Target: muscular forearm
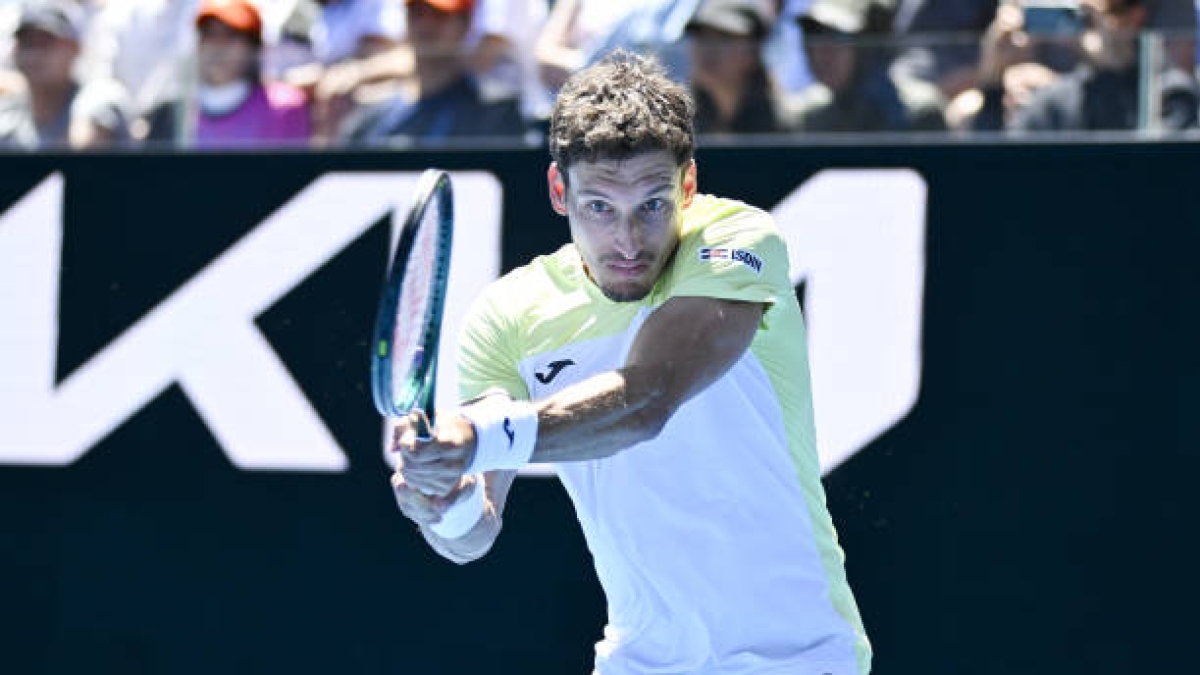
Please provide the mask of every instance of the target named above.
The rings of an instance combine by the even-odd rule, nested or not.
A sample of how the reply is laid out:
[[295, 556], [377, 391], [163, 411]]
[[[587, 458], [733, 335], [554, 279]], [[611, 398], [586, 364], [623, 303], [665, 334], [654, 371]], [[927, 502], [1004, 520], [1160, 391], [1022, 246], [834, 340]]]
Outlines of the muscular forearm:
[[[489, 500], [502, 513], [505, 494], [517, 469], [529, 462], [559, 462], [601, 459], [656, 437], [679, 407], [722, 377], [748, 350], [766, 311], [763, 304], [701, 297], [684, 296], [670, 299], [651, 314], [636, 336], [623, 367], [598, 374], [538, 401], [513, 401], [500, 395], [471, 400], [454, 415], [441, 415], [432, 439], [418, 442], [411, 428], [396, 427], [397, 449], [406, 453], [399, 481], [427, 495], [445, 495], [462, 486], [465, 473], [486, 472]], [[490, 537], [478, 542], [474, 538], [454, 544], [447, 557], [481, 553], [490, 545]]]
[[[633, 365], [600, 374], [561, 391], [537, 404], [537, 437], [532, 462], [575, 461], [607, 457], [656, 435], [673, 411], [680, 388], [671, 386], [675, 366], [671, 361], [655, 366]], [[421, 526], [421, 533], [436, 552], [451, 561], [462, 564], [481, 558], [490, 550], [501, 530], [501, 516], [514, 472], [489, 471], [486, 486], [488, 498], [482, 519], [465, 535], [451, 539], [440, 537], [427, 526]]]
[[603, 373], [555, 394], [538, 405], [538, 435], [532, 461], [543, 462], [575, 461], [607, 457], [638, 443], [654, 437], [673, 412], [674, 404], [668, 397], [669, 367], [628, 366], [619, 370]]
[[[762, 304], [686, 297], [674, 298], [651, 314], [634, 343], [624, 368], [598, 375], [560, 391], [537, 405], [538, 431], [532, 461], [553, 462], [587, 460], [607, 457], [658, 435], [678, 407], [717, 380], [746, 352], [766, 309]], [[692, 326], [692, 331], [678, 331], [680, 325]]]

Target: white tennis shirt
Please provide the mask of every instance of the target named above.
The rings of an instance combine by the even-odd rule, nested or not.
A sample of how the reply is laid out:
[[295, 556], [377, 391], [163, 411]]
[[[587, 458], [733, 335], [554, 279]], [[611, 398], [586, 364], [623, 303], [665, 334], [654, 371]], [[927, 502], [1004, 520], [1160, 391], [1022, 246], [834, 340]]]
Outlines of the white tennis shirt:
[[651, 293], [640, 302], [610, 302], [589, 279], [573, 244], [509, 273], [491, 286], [473, 307], [460, 340], [460, 381], [464, 400], [498, 386], [517, 399], [539, 399], [596, 374], [621, 367], [640, 326], [654, 309], [673, 296], [699, 296], [766, 303], [769, 307], [748, 351], [723, 377], [678, 409], [658, 437], [603, 459], [557, 464], [556, 469], [573, 502], [608, 602], [608, 624], [596, 649], [596, 671], [601, 675], [629, 675], [651, 673], [862, 675], [869, 671], [871, 650], [843, 568], [843, 557], [825, 501], [816, 451], [804, 325], [789, 277], [785, 245], [768, 213], [734, 201], [699, 194], [684, 214], [679, 250]]

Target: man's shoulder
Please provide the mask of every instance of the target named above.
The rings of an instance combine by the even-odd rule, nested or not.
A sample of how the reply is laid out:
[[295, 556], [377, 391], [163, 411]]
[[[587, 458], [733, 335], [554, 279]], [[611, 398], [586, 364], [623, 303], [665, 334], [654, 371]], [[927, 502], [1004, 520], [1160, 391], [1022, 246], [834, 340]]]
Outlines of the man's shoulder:
[[768, 213], [759, 208], [734, 199], [698, 193], [689, 207], [685, 210], [681, 238], [681, 244], [714, 245], [726, 243], [731, 239], [759, 238], [776, 233], [777, 229], [773, 219]]
[[777, 285], [785, 280], [788, 261], [786, 244], [771, 215], [761, 209], [735, 200], [704, 195], [697, 198], [685, 213], [685, 223], [678, 250], [670, 271], [658, 290], [659, 298], [665, 298], [677, 295], [695, 295], [752, 301], [778, 295]]
[[555, 252], [538, 256], [525, 265], [512, 269], [488, 285], [479, 301], [494, 312], [513, 320], [518, 320], [534, 309], [551, 301], [556, 297], [576, 291], [584, 277], [578, 254], [573, 244], [566, 244]]
[[510, 271], [489, 285], [476, 301], [468, 318], [466, 333], [476, 342], [503, 342], [517, 360], [559, 348], [566, 344], [619, 332], [627, 326], [632, 314], [640, 307], [640, 303], [614, 303], [602, 301], [590, 285], [577, 251], [573, 245], [569, 244], [551, 254], [537, 257], [528, 264]]

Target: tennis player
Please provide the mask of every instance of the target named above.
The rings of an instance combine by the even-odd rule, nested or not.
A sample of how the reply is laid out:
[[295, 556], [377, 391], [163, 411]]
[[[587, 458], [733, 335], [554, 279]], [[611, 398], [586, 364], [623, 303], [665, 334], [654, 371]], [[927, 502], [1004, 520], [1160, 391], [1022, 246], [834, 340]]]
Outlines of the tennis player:
[[[440, 415], [431, 441], [419, 442], [407, 420], [397, 426], [392, 447], [402, 457], [392, 481], [401, 510], [418, 524], [431, 546], [450, 561], [466, 562], [485, 555], [500, 532], [502, 510], [516, 470], [529, 461], [553, 462], [574, 503], [608, 601], [609, 622], [595, 652], [598, 675], [661, 673], [728, 674], [860, 675], [869, 672], [871, 651], [850, 589], [820, 481], [803, 322], [789, 276], [786, 248], [769, 214], [745, 204], [697, 192], [691, 98], [651, 60], [619, 53], [573, 76], [557, 96], [550, 127], [549, 197], [554, 210], [568, 218], [573, 243], [509, 273], [489, 287], [473, 307], [462, 336], [458, 362], [464, 405]], [[484, 514], [452, 528], [454, 536], [440, 536], [430, 529], [461, 518], [479, 488], [486, 497]]]

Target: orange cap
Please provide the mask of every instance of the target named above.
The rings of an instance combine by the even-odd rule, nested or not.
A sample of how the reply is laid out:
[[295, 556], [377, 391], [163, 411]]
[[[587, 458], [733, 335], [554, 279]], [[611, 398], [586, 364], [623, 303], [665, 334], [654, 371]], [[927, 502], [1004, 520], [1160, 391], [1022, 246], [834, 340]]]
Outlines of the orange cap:
[[468, 13], [472, 11], [475, 3], [474, 0], [406, 0], [406, 4], [413, 4], [417, 2], [422, 2], [443, 12], [452, 14], [463, 13]]
[[198, 10], [195, 21], [197, 27], [206, 19], [214, 19], [240, 32], [248, 33], [261, 40], [262, 30], [262, 23], [261, 16], [257, 8], [247, 0], [203, 0]]

